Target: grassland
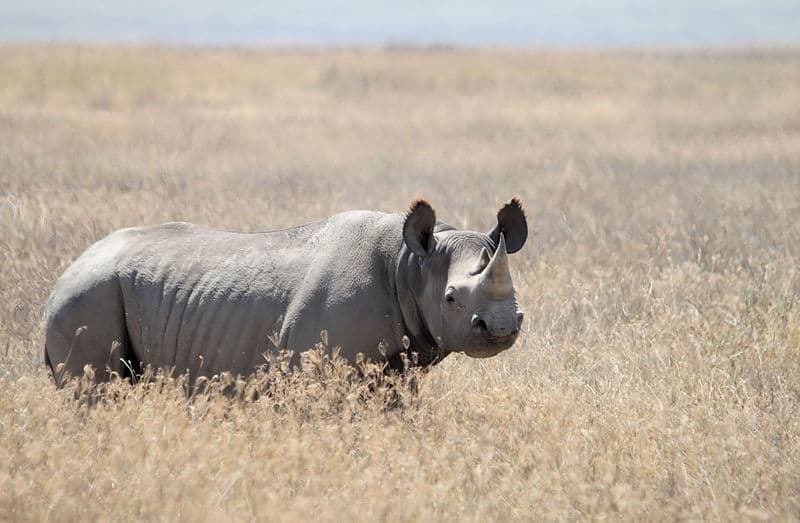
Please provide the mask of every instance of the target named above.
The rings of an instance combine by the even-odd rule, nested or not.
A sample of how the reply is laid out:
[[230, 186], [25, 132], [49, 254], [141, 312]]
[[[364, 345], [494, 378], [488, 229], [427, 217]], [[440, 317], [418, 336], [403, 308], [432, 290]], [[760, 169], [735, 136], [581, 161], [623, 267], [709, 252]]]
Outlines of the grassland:
[[[781, 51], [605, 53], [430, 50], [221, 50], [55, 46], [4, 46], [0, 48], [0, 520], [373, 520], [800, 519], [800, 52]], [[355, 208], [400, 211], [415, 197], [428, 197], [442, 218], [460, 227], [489, 230], [498, 205], [517, 193], [525, 202], [532, 233], [524, 250], [512, 258], [512, 272], [527, 321], [514, 349], [487, 361], [453, 355], [422, 379], [419, 392], [402, 408], [382, 409], [380, 393], [366, 400], [333, 370], [321, 377], [294, 378], [257, 402], [236, 402], [211, 394], [190, 404], [176, 386], [119, 387], [116, 400], [88, 409], [54, 388], [42, 364], [42, 309], [51, 286], [63, 269], [89, 244], [118, 227], [180, 219], [242, 231], [286, 226]]]

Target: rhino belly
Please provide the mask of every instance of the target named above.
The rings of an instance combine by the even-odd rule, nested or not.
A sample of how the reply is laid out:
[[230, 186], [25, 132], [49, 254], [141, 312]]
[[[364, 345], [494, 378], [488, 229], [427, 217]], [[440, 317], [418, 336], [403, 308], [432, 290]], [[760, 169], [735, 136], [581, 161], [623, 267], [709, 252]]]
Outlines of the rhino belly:
[[188, 282], [167, 278], [161, 281], [153, 281], [140, 275], [133, 275], [122, 284], [125, 301], [125, 313], [129, 336], [133, 349], [143, 366], [149, 365], [155, 368], [174, 369], [176, 374], [187, 372], [193, 377], [203, 375], [209, 376], [223, 372], [246, 375], [252, 372], [255, 367], [265, 362], [263, 352], [275, 350], [270, 340], [272, 334], [280, 330], [283, 305], [267, 293], [244, 287], [198, 281]]

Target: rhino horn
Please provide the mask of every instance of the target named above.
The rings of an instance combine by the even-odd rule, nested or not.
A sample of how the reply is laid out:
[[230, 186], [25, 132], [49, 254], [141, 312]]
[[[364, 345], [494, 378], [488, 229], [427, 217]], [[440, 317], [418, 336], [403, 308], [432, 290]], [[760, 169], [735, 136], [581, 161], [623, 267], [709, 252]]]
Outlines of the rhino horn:
[[513, 287], [509, 267], [508, 258], [504, 234], [500, 233], [499, 244], [494, 254], [483, 272], [482, 276], [489, 288], [498, 293], [508, 293]]

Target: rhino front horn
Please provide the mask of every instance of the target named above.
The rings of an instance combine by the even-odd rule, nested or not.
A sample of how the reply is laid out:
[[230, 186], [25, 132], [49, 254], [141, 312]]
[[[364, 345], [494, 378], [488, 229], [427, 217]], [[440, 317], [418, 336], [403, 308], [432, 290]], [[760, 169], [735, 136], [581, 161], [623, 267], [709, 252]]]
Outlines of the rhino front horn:
[[484, 279], [495, 293], [504, 294], [512, 291], [513, 287], [509, 267], [504, 234], [500, 233], [499, 244], [494, 254], [486, 268], [483, 274]]

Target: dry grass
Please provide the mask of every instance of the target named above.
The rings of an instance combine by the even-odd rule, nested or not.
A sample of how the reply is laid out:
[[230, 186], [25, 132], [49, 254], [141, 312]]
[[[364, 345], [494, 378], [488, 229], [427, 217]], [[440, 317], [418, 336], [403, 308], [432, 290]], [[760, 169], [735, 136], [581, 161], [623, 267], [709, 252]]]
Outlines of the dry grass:
[[[800, 518], [800, 53], [781, 52], [605, 54], [472, 51], [248, 51], [83, 47], [3, 47], [0, 52], [0, 520], [160, 519], [391, 520], [784, 519]], [[459, 226], [488, 230], [498, 204], [516, 193], [524, 197], [533, 234], [511, 266], [527, 321], [515, 349], [485, 362], [454, 355], [422, 379], [419, 394], [400, 409], [382, 410], [380, 392], [359, 401], [360, 390], [333, 368], [302, 376], [255, 402], [230, 401], [212, 393], [189, 403], [174, 385], [116, 388], [117, 399], [87, 409], [53, 387], [41, 361], [43, 303], [56, 277], [87, 245], [117, 227], [179, 219], [241, 230], [284, 226], [355, 208], [401, 211], [414, 196], [429, 197], [443, 218]]]

